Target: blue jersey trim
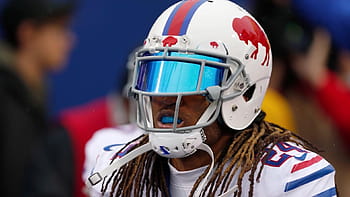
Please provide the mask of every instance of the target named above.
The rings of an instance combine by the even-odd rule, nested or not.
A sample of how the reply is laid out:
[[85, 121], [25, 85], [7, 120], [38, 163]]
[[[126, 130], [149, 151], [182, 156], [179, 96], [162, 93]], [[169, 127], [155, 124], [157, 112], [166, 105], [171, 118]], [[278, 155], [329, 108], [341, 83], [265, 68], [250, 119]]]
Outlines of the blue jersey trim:
[[334, 172], [334, 170], [333, 166], [329, 165], [324, 168], [317, 171], [309, 175], [293, 181], [287, 183], [284, 191], [287, 192], [301, 186], [311, 182], [320, 178], [333, 172]]
[[314, 196], [312, 197], [331, 197], [336, 196], [336, 188], [334, 187], [332, 188], [331, 188]]
[[107, 146], [106, 146], [102, 149], [105, 151], [112, 151], [112, 148], [118, 146], [122, 146], [126, 144], [112, 144]]

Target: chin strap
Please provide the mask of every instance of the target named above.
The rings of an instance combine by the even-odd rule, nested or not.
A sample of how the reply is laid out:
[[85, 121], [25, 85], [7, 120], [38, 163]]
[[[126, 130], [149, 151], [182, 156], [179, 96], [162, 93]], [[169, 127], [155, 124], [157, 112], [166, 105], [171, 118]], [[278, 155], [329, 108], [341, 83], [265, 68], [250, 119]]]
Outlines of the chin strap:
[[208, 181], [208, 179], [211, 175], [214, 165], [215, 160], [214, 159], [214, 155], [210, 147], [206, 144], [202, 143], [203, 144], [199, 145], [197, 149], [199, 149], [205, 151], [209, 154], [211, 158], [211, 162], [209, 171], [208, 172], [196, 189], [195, 194], [194, 192], [194, 197], [199, 197], [201, 193]]
[[238, 189], [238, 185], [234, 185], [234, 186], [229, 189], [229, 190], [222, 194], [217, 197], [230, 197], [234, 196], [234, 194]]
[[[206, 185], [214, 167], [214, 155], [210, 147], [206, 144], [202, 143], [203, 144], [199, 145], [198, 149], [205, 151], [210, 155], [212, 161], [211, 162], [210, 168], [208, 172], [204, 178], [198, 186], [194, 194], [194, 197], [199, 197], [202, 191]], [[218, 196], [219, 197], [226, 197], [233, 196], [236, 191], [237, 191], [238, 187], [239, 186], [235, 185], [232, 187], [224, 193]]]
[[[102, 181], [105, 177], [113, 173], [114, 171], [119, 169], [128, 162], [133, 159], [142, 154], [151, 150], [152, 150], [151, 142], [150, 144], [148, 141], [148, 143], [141, 146], [130, 152], [123, 157], [119, 159], [113, 161], [112, 164], [107, 167], [101, 171], [93, 174], [89, 177], [86, 183], [87, 186], [90, 187], [95, 185]], [[206, 175], [198, 186], [194, 194], [195, 197], [199, 197], [203, 189], [207, 183], [210, 176], [214, 167], [214, 155], [210, 147], [206, 144], [203, 143], [198, 146], [198, 149], [202, 150], [206, 152], [210, 155], [211, 159], [210, 169]], [[235, 185], [235, 186], [231, 188], [226, 192], [223, 194], [219, 196], [221, 197], [225, 197], [233, 194], [237, 189], [237, 185]]]
[[87, 186], [90, 187], [97, 184], [98, 183], [104, 179], [104, 177], [105, 177], [111, 174], [116, 170], [117, 170], [123, 166], [125, 164], [131, 160], [142, 154], [151, 150], [152, 150], [152, 147], [150, 143], [149, 142], [135, 149], [119, 159], [114, 160], [110, 165], [101, 171], [93, 174], [89, 177], [86, 183]]

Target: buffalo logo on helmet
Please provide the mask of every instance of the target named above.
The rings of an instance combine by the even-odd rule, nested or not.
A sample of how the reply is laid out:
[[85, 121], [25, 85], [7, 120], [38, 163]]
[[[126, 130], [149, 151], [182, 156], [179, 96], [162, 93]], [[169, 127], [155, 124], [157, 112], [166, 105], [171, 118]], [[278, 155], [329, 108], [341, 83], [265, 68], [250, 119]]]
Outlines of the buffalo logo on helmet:
[[232, 23], [233, 30], [236, 32], [240, 40], [246, 42], [244, 43], [248, 45], [248, 41], [250, 41], [256, 48], [250, 55], [251, 58], [256, 59], [258, 54], [259, 50], [258, 44], [260, 43], [264, 48], [265, 46], [265, 56], [263, 62], [261, 63], [262, 67], [264, 65], [268, 66], [269, 65], [270, 57], [270, 48], [271, 50], [270, 44], [265, 34], [258, 24], [250, 17], [249, 16], [245, 16], [241, 18], [235, 18]]
[[219, 44], [217, 42], [213, 41], [211, 43], [210, 41], [210, 45], [213, 47], [211, 48], [218, 48], [219, 46]]
[[169, 36], [167, 37], [162, 41], [163, 45], [163, 47], [167, 47], [166, 46], [170, 47], [176, 44], [177, 44], [178, 40], [178, 39], [172, 36]]

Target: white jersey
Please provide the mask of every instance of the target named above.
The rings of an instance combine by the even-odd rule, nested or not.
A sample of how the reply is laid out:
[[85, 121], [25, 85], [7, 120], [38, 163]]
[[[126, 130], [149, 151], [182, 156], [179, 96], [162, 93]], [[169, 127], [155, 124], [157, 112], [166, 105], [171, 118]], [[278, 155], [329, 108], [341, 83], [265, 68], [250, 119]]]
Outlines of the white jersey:
[[[266, 153], [259, 165], [264, 165], [260, 180], [260, 182], [255, 182], [254, 187], [254, 197], [282, 197], [280, 196], [297, 197], [303, 196], [312, 197], [331, 197], [336, 196], [335, 179], [335, 170], [327, 161], [317, 154], [299, 147], [292, 143], [287, 142], [285, 143], [280, 143], [275, 146]], [[105, 130], [93, 137], [92, 141], [99, 136], [99, 146], [94, 146], [92, 142], [87, 145], [87, 155], [89, 151], [102, 150], [102, 154], [99, 154], [89, 165], [89, 173], [84, 173], [84, 181], [91, 174], [102, 170], [111, 163], [111, 159], [115, 157], [117, 152], [123, 147], [118, 145], [133, 140], [137, 135], [126, 136], [125, 133], [117, 129]], [[203, 167], [188, 171], [178, 171], [168, 162], [170, 174], [169, 181], [169, 189], [171, 196], [182, 197], [187, 197], [194, 183], [201, 174], [205, 171], [206, 167]], [[242, 188], [242, 197], [248, 196], [250, 185], [248, 178], [249, 172], [243, 177]], [[101, 182], [88, 191], [90, 196], [101, 196]], [[237, 172], [230, 187], [231, 189], [236, 185], [237, 177]], [[104, 147], [100, 145], [100, 141], [105, 141]], [[138, 135], [142, 134], [142, 131], [137, 131]], [[121, 157], [124, 153], [123, 152], [117, 156]], [[128, 141], [122, 142], [121, 138]], [[229, 197], [234, 195], [225, 195]], [[120, 138], [119, 132], [122, 133]], [[109, 196], [107, 188], [107, 196]], [[130, 147], [134, 146], [131, 143]], [[104, 137], [106, 141], [103, 140]]]
[[[85, 154], [84, 169], [82, 175], [83, 180], [85, 183], [87, 179], [93, 172], [102, 170], [109, 165], [111, 160], [120, 149], [125, 146], [126, 143], [138, 137], [145, 132], [134, 124], [126, 124], [128, 125], [123, 125], [113, 128], [105, 128], [95, 132], [91, 139], [87, 143], [85, 147]], [[86, 188], [85, 192], [89, 193], [89, 197], [96, 196], [101, 196], [100, 191], [101, 185], [99, 184], [92, 188]], [[124, 156], [122, 152], [119, 156]]]

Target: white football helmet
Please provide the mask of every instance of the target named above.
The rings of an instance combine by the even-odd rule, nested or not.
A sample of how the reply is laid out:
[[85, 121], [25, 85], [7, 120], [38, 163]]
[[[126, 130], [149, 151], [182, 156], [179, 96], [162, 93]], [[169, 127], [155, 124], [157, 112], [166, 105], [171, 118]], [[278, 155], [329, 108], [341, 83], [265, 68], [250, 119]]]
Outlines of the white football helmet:
[[[162, 13], [153, 25], [148, 36], [145, 40], [143, 48], [137, 52], [136, 62], [132, 90], [138, 103], [137, 122], [139, 126], [150, 133], [150, 140], [175, 136], [187, 136], [178, 134], [188, 134], [196, 131], [198, 136], [204, 137], [193, 143], [194, 149], [186, 152], [194, 152], [200, 141], [206, 140], [203, 134], [202, 128], [213, 123], [221, 113], [222, 118], [227, 126], [236, 130], [240, 130], [249, 126], [260, 112], [260, 108], [268, 86], [272, 68], [272, 54], [268, 39], [262, 28], [248, 12], [229, 0], [183, 0], [173, 5]], [[205, 95], [211, 103], [195, 125], [183, 127], [178, 127], [179, 109], [182, 97], [189, 95]], [[175, 111], [173, 117], [166, 120], [173, 124], [172, 128], [155, 128], [150, 101], [153, 96], [177, 96]], [[154, 140], [153, 144], [158, 153], [169, 155], [169, 150], [178, 150], [175, 144], [171, 146], [175, 148], [168, 147], [158, 140]], [[173, 137], [184, 143], [179, 137]], [[183, 156], [182, 153], [174, 157]]]

